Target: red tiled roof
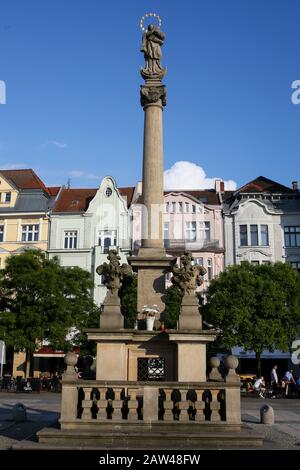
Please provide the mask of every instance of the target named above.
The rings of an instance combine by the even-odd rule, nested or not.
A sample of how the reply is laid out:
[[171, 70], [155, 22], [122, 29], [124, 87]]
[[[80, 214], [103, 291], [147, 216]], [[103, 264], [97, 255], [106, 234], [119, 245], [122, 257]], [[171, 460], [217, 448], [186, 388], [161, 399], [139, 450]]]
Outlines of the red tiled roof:
[[297, 192], [291, 188], [285, 186], [266, 178], [262, 176], [259, 176], [242, 187], [238, 189], [235, 193], [260, 193], [264, 192], [271, 193], [291, 193], [295, 194]]
[[49, 191], [50, 196], [56, 196], [58, 193], [60, 189], [60, 187], [47, 187], [48, 193]]
[[118, 188], [119, 191], [121, 196], [127, 201], [127, 207], [129, 207], [131, 203], [133, 196], [135, 187], [125, 187], [123, 188]]
[[[86, 211], [90, 202], [94, 197], [98, 189], [91, 188], [85, 189], [81, 189], [72, 188], [68, 189], [62, 189], [53, 209], [53, 212], [82, 212]], [[131, 202], [134, 190], [134, 187], [127, 187], [123, 188], [118, 188], [120, 194], [123, 198], [127, 198], [127, 206], [129, 206]]]
[[[220, 205], [220, 200], [219, 202], [218, 196], [214, 189], [210, 190], [176, 190], [164, 191], [164, 195], [170, 194], [173, 193], [184, 193], [192, 196], [196, 199], [205, 204], [212, 205]], [[141, 204], [142, 202], [142, 196], [139, 196], [137, 200], [137, 201], [134, 202], [137, 204]]]
[[0, 169], [0, 173], [6, 178], [12, 182], [18, 189], [43, 189], [46, 193], [50, 194], [48, 190], [45, 185], [32, 169], [26, 169], [4, 170]]
[[75, 189], [63, 189], [60, 194], [58, 199], [54, 205], [53, 212], [81, 212], [86, 211], [91, 200], [95, 195], [98, 189], [91, 189], [93, 188], [85, 189]]

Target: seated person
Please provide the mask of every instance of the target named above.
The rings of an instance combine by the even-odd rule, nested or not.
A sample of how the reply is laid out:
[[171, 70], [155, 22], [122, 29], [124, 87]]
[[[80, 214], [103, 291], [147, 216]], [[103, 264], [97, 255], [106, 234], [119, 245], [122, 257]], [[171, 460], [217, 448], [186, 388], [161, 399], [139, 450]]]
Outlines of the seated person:
[[266, 388], [263, 375], [259, 378], [255, 381], [253, 386], [254, 390], [258, 392], [260, 397], [263, 398], [265, 398], [265, 394]]

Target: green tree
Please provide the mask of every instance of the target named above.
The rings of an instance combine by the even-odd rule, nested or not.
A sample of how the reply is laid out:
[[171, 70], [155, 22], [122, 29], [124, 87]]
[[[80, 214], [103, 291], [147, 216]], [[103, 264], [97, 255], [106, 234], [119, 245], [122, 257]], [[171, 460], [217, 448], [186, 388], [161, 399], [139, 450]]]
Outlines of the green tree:
[[123, 281], [122, 286], [119, 292], [120, 299], [121, 303], [121, 311], [124, 317], [124, 322], [125, 328], [134, 328], [137, 317], [137, 277], [135, 274], [131, 276], [126, 276]]
[[[41, 250], [28, 250], [20, 255], [7, 257], [6, 266], [0, 273], [0, 283], [2, 294], [2, 310], [0, 314], [0, 337], [5, 339], [6, 344], [13, 347], [17, 350], [26, 350], [26, 375], [29, 375], [30, 358], [37, 346], [39, 340], [48, 340], [53, 348], [69, 349], [76, 341], [76, 336], [80, 336], [82, 331], [95, 315], [96, 308], [90, 295], [93, 284], [90, 273], [77, 267], [71, 268], [64, 268], [60, 266], [57, 257], [49, 260]], [[71, 327], [76, 334], [73, 339], [66, 339]]]
[[171, 287], [167, 288], [164, 297], [165, 308], [162, 317], [164, 324], [166, 328], [176, 328], [178, 319], [180, 314], [181, 304], [183, 294], [179, 287], [172, 285]]
[[212, 280], [206, 292], [206, 301], [202, 307], [205, 320], [221, 330], [221, 342], [224, 347], [229, 348], [240, 346], [247, 350], [254, 350], [256, 355], [258, 374], [260, 374], [260, 358], [264, 349], [272, 351], [276, 348], [287, 351], [296, 335], [300, 333], [300, 275], [289, 263], [282, 263], [255, 265], [244, 262], [239, 265], [230, 266], [216, 278]]

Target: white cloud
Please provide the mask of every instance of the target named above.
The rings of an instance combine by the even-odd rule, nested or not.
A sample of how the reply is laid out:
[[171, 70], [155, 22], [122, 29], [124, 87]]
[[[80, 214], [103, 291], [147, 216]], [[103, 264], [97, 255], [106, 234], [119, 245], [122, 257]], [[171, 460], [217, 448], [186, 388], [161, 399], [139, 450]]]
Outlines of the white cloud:
[[[184, 189], [188, 190], [207, 189], [214, 188], [216, 179], [222, 179], [217, 177], [209, 178], [206, 177], [206, 174], [203, 168], [191, 162], [185, 161], [178, 161], [169, 169], [164, 172], [164, 188], [167, 190], [184, 190]], [[225, 190], [235, 190], [237, 186], [236, 182], [232, 180], [225, 181]]]
[[92, 173], [84, 172], [83, 171], [73, 170], [68, 173], [68, 177], [69, 176], [72, 178], [81, 178], [94, 180], [98, 179], [96, 180], [100, 179], [99, 176], [96, 175]]
[[62, 149], [68, 148], [68, 145], [65, 143], [54, 140], [50, 140], [52, 141], [47, 141], [46, 144], [48, 146], [53, 146], [57, 148]]
[[0, 168], [3, 170], [7, 170], [22, 169], [29, 168], [28, 164], [24, 163], [9, 163], [2, 165], [0, 162]]

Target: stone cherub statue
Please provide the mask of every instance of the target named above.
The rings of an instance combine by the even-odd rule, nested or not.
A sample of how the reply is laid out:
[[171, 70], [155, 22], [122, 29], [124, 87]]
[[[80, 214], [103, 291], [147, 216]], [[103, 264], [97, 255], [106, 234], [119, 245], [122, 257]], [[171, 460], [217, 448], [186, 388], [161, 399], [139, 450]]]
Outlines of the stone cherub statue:
[[162, 56], [161, 46], [163, 45], [165, 37], [164, 33], [158, 28], [154, 25], [150, 24], [147, 29], [143, 34], [141, 50], [144, 54], [146, 64], [145, 68], [141, 68], [141, 73], [144, 78], [149, 78], [153, 77], [162, 78], [164, 75], [166, 70], [162, 66], [161, 62]]
[[184, 295], [194, 295], [197, 287], [201, 285], [203, 282], [202, 276], [206, 273], [206, 269], [200, 265], [192, 265], [193, 259], [192, 254], [186, 251], [181, 257], [181, 268], [176, 263], [173, 267], [172, 272], [173, 272], [172, 283], [176, 286], [180, 288]]
[[124, 263], [121, 266], [119, 260], [121, 259], [116, 250], [110, 250], [107, 258], [109, 261], [109, 263], [104, 262], [103, 264], [97, 267], [96, 272], [100, 275], [102, 275], [102, 282], [107, 288], [112, 296], [118, 296], [118, 292], [122, 284], [124, 277], [132, 275], [132, 269], [129, 265]]

